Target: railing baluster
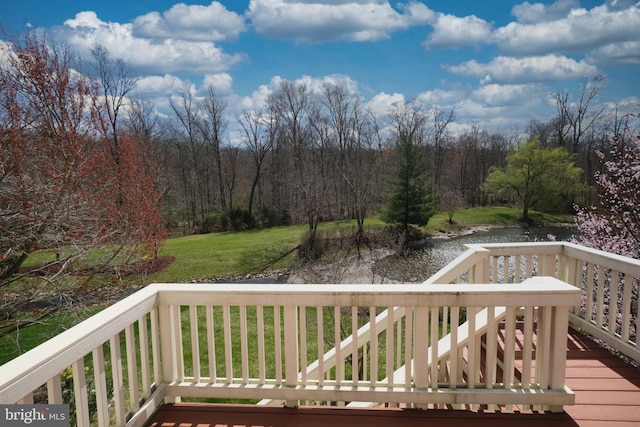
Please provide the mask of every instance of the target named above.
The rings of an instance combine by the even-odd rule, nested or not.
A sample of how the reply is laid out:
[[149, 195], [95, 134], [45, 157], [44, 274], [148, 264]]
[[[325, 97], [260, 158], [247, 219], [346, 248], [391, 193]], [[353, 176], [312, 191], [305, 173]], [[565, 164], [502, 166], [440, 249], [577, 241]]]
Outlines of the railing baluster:
[[451, 307], [451, 326], [449, 338], [450, 338], [450, 351], [449, 374], [449, 387], [453, 389], [457, 388], [458, 380], [458, 364], [459, 360], [458, 337], [458, 327], [459, 307]]
[[183, 342], [181, 309], [181, 305], [174, 305], [170, 307], [172, 316], [173, 335], [175, 340], [173, 349], [175, 354], [175, 360], [174, 360], [176, 372], [176, 379], [181, 382], [185, 379], [184, 350]]
[[[415, 340], [414, 363], [414, 368], [413, 375], [415, 388], [425, 388], [429, 386], [429, 368], [428, 364], [429, 354], [428, 350], [429, 344], [429, 308], [420, 306], [415, 308]], [[427, 402], [415, 405], [419, 408], [426, 409]]]
[[[286, 387], [296, 387], [298, 384], [298, 374], [299, 370], [298, 359], [298, 306], [288, 305], [283, 308], [284, 314], [284, 332], [285, 354], [285, 366], [286, 370], [285, 375]], [[298, 400], [287, 400], [284, 406], [291, 407], [298, 407]]]
[[604, 319], [604, 293], [605, 283], [606, 269], [602, 266], [598, 266], [597, 275], [598, 273], [597, 284], [597, 293], [596, 324], [598, 328], [602, 328]]
[[468, 363], [468, 370], [467, 381], [469, 389], [474, 389], [478, 381], [479, 373], [479, 353], [477, 349], [479, 345], [476, 329], [476, 316], [478, 311], [478, 307], [467, 307], [467, 322], [468, 328], [467, 332], [468, 336], [467, 348], [468, 358], [467, 365]]
[[532, 368], [533, 340], [534, 308], [531, 306], [526, 306], [524, 312], [523, 337], [522, 378], [521, 380], [523, 389], [528, 389], [531, 387], [532, 377], [531, 366]]
[[324, 324], [323, 307], [319, 306], [316, 309], [317, 337], [318, 359], [318, 382], [321, 387], [324, 383]]
[[299, 328], [300, 340], [300, 355], [301, 363], [300, 361], [301, 369], [301, 385], [307, 385], [307, 369], [308, 364], [307, 349], [307, 324], [306, 315], [307, 307], [302, 305], [299, 309], [300, 313], [299, 312], [300, 322]]
[[394, 311], [393, 307], [387, 307], [387, 311], [386, 340], [386, 364], [385, 375], [387, 378], [387, 387], [393, 387], [394, 357]]
[[260, 383], [264, 383], [266, 378], [265, 335], [264, 313], [264, 309], [261, 305], [256, 307], [257, 335], [258, 333], [258, 374]]
[[640, 278], [634, 276], [632, 279], [635, 285], [634, 286], [637, 291], [636, 292], [637, 297], [636, 298], [636, 306], [635, 311], [636, 315], [635, 332], [634, 330], [635, 340], [634, 342], [637, 349], [640, 344]]
[[333, 307], [334, 311], [334, 339], [335, 361], [335, 375], [336, 385], [341, 385], [344, 377], [344, 363], [341, 352], [341, 348], [340, 344], [342, 340], [341, 333], [341, 308], [342, 307], [338, 306]]
[[439, 307], [430, 307], [430, 330], [429, 334], [430, 340], [430, 347], [431, 351], [429, 356], [430, 360], [430, 382], [429, 386], [434, 390], [438, 388], [439, 374], [438, 351], [439, 329]]
[[[92, 351], [92, 353], [94, 376], [94, 384], [96, 396], [96, 417], [99, 427], [105, 427], [109, 425], [109, 417], [106, 374], [105, 367], [105, 363], [103, 346], [99, 346]], [[59, 402], [48, 402], [51, 403], [62, 403], [61, 401]]]
[[489, 306], [486, 308], [487, 312], [487, 321], [486, 344], [485, 352], [486, 356], [485, 385], [487, 389], [492, 389], [496, 379], [497, 357], [497, 327], [495, 319], [495, 306]]
[[232, 339], [231, 328], [231, 322], [230, 305], [223, 305], [223, 323], [224, 343], [225, 365], [225, 373], [226, 383], [229, 384], [233, 383], [234, 374], [233, 371]]
[[516, 311], [515, 307], [507, 307], [506, 311], [504, 332], [505, 336], [504, 343], [504, 359], [503, 378], [504, 388], [511, 388], [514, 382], [515, 347], [516, 347], [515, 341], [516, 329]]
[[124, 426], [126, 422], [126, 417], [124, 397], [124, 392], [123, 371], [119, 333], [110, 339], [110, 351], [112, 370], [112, 378], [114, 390], [113, 397], [115, 413], [115, 422], [117, 426]]
[[274, 341], [275, 347], [274, 351], [275, 361], [275, 376], [276, 384], [281, 385], [283, 380], [282, 363], [282, 344], [280, 312], [280, 306], [273, 306], [274, 316], [273, 315], [274, 322]]
[[404, 363], [405, 387], [411, 387], [412, 376], [413, 352], [414, 324], [413, 320], [414, 316], [414, 311], [413, 307], [405, 307], [405, 331], [404, 336], [405, 340]]
[[247, 309], [245, 305], [241, 305], [239, 308], [240, 326], [240, 330], [241, 360], [241, 367], [243, 382], [246, 383], [248, 382], [249, 374], [249, 366], [248, 343], [247, 313]]
[[352, 366], [352, 381], [354, 386], [358, 386], [359, 382], [359, 359], [358, 355], [359, 351], [358, 333], [359, 325], [359, 307], [353, 306], [351, 311], [352, 321], [351, 331], [352, 339], [352, 350], [351, 354]]
[[497, 256], [493, 256], [491, 257], [492, 263], [492, 268], [491, 283], [499, 283], [498, 280], [498, 262], [499, 260]]
[[593, 263], [587, 262], [586, 266], [587, 270], [586, 285], [586, 290], [583, 296], [586, 299], [585, 312], [584, 316], [589, 322], [593, 322], [593, 318], [594, 282], [594, 267]]
[[615, 336], [617, 333], [618, 302], [619, 285], [620, 273], [612, 269], [610, 273], [609, 290], [609, 304], [608, 327], [609, 334]]
[[195, 382], [199, 383], [201, 378], [200, 359], [199, 333], [198, 322], [198, 315], [197, 306], [193, 305], [189, 305], [189, 324], [191, 340], [192, 364], [192, 374]]
[[209, 381], [211, 383], [215, 383], [217, 380], [216, 351], [216, 345], [215, 347], [216, 339], [213, 306], [208, 305], [205, 307], [206, 319], [206, 324], [208, 361]]
[[147, 315], [143, 315], [138, 321], [140, 356], [140, 366], [142, 386], [142, 395], [145, 400], [149, 398], [151, 391], [151, 370], [149, 354], [149, 343], [148, 332]]
[[158, 310], [155, 308], [150, 311], [151, 325], [151, 337], [152, 355], [152, 359], [154, 376], [153, 380], [157, 388], [161, 380], [160, 365], [160, 345], [159, 338], [158, 315]]
[[375, 321], [377, 312], [376, 311], [376, 307], [369, 307], [370, 335], [370, 383], [371, 387], [375, 387], [377, 385], [378, 375], [378, 335], [376, 329], [376, 325]]
[[[60, 376], [59, 374], [54, 376], [47, 381], [47, 395], [49, 404], [63, 404], [62, 389], [62, 385]], [[106, 387], [105, 389], [105, 396], [106, 394]], [[103, 364], [103, 370], [104, 368], [104, 362]]]
[[128, 385], [130, 406], [133, 412], [137, 411], [139, 406], [138, 375], [137, 362], [136, 345], [134, 325], [132, 324], [125, 327], [125, 342], [127, 366], [127, 379]]
[[76, 418], [78, 427], [83, 426], [90, 427], [90, 416], [89, 412], [88, 399], [84, 359], [80, 357], [72, 366], [73, 384]]
[[621, 322], [622, 326], [621, 333], [621, 338], [625, 343], [629, 341], [630, 330], [631, 320], [631, 310], [632, 292], [633, 278], [623, 274], [622, 279], [623, 292], [622, 309], [622, 317]]

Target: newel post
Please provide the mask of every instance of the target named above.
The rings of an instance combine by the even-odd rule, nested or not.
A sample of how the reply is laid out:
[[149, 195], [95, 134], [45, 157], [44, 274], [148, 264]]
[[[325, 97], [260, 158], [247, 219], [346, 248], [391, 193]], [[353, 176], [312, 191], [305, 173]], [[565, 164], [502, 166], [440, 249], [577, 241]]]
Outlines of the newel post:
[[[564, 390], [565, 386], [565, 373], [567, 357], [567, 337], [569, 321], [569, 306], [558, 306], [551, 308], [552, 312], [552, 322], [549, 353], [550, 355], [549, 378], [549, 389]], [[552, 405], [550, 408], [551, 412], [556, 412], [558, 413], [563, 411], [562, 405]]]
[[[176, 352], [175, 348], [177, 344], [177, 340], [174, 334], [175, 329], [173, 325], [176, 319], [172, 319], [173, 315], [171, 307], [167, 305], [162, 305], [158, 307], [160, 341], [160, 352], [162, 367], [161, 374], [163, 383], [169, 383], [177, 380], [177, 367]], [[176, 396], [165, 396], [165, 403], [175, 403], [180, 402], [180, 397]]]
[[[285, 386], [288, 388], [295, 388], [298, 384], [299, 363], [298, 350], [298, 306], [284, 306], [284, 323], [285, 363]], [[298, 400], [286, 400], [285, 407], [298, 407]], [[301, 350], [306, 352], [306, 349]]]

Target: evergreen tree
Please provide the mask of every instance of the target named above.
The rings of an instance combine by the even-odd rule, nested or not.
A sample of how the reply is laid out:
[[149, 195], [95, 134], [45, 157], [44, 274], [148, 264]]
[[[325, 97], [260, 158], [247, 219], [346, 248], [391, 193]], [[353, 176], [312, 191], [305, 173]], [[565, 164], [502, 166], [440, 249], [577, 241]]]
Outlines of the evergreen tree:
[[396, 147], [397, 164], [391, 186], [388, 203], [383, 214], [383, 220], [388, 223], [394, 223], [401, 224], [405, 233], [405, 243], [410, 224], [425, 226], [435, 211], [435, 198], [431, 184], [427, 178], [423, 158], [423, 154], [420, 148], [409, 135], [403, 132], [399, 137]]

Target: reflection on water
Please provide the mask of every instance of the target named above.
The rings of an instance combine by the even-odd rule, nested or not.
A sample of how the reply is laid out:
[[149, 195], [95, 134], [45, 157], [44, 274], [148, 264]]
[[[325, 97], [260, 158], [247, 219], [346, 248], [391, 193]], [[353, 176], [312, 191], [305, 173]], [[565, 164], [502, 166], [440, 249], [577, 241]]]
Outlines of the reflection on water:
[[453, 260], [467, 249], [464, 245], [474, 243], [502, 243], [532, 241], [549, 241], [549, 235], [553, 235], [557, 241], [569, 240], [576, 231], [572, 228], [556, 227], [539, 227], [526, 229], [519, 227], [502, 227], [483, 230], [467, 235], [446, 239], [439, 238], [427, 239], [415, 246], [416, 250], [406, 257], [391, 257], [380, 262], [375, 268], [378, 273], [394, 280], [415, 282], [425, 280]]

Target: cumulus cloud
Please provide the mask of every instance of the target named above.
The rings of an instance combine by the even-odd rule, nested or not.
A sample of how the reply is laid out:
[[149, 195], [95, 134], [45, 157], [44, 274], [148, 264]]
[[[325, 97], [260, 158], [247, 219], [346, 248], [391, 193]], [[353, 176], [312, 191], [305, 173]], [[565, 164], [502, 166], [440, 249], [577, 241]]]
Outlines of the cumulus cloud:
[[626, 64], [636, 64], [640, 63], [640, 41], [627, 41], [629, 42], [613, 43], [599, 48], [589, 52], [584, 60], [588, 63], [595, 64], [605, 64], [609, 65]]
[[232, 11], [227, 10], [225, 6], [214, 0], [210, 5], [187, 5], [183, 3], [178, 3], [161, 14], [155, 11], [138, 17], [133, 21], [133, 35], [137, 37], [152, 38], [177, 38], [185, 40], [214, 41], [235, 40], [241, 32], [246, 30], [245, 21], [243, 17]]
[[230, 93], [232, 89], [233, 84], [233, 80], [232, 76], [227, 73], [219, 73], [215, 74], [205, 74], [203, 80], [203, 87], [205, 88], [212, 87], [216, 91], [222, 93]]
[[449, 90], [443, 89], [434, 89], [434, 90], [423, 92], [416, 97], [416, 100], [421, 103], [427, 105], [449, 105], [464, 99], [468, 96], [468, 91], [460, 89]]
[[528, 1], [518, 5], [515, 5], [512, 9], [512, 16], [513, 14], [520, 23], [534, 23], [551, 21], [564, 18], [568, 15], [571, 10], [579, 8], [579, 0], [558, 0], [552, 4], [534, 3], [529, 3]]
[[437, 19], [432, 23], [433, 31], [423, 43], [424, 46], [431, 49], [454, 48], [466, 45], [471, 45], [489, 42], [492, 30], [492, 25], [486, 21], [475, 16], [458, 17], [452, 15], [438, 14]]
[[176, 93], [189, 91], [192, 86], [191, 82], [169, 74], [165, 74], [161, 76], [157, 75], [145, 76], [138, 79], [136, 87], [136, 94], [144, 97], [155, 96], [164, 96]]
[[388, 1], [364, 0], [347, 2], [337, 1], [273, 0], [251, 0], [247, 14], [253, 26], [258, 33], [266, 37], [281, 39], [292, 39], [303, 42], [319, 42], [332, 40], [369, 41], [387, 39], [393, 31], [407, 28], [420, 23], [424, 23], [433, 18], [433, 13], [428, 7], [421, 3], [412, 2], [395, 10]]
[[486, 84], [473, 91], [471, 97], [481, 103], [488, 106], [515, 106], [527, 103], [532, 99], [539, 99], [545, 97], [548, 92], [548, 88], [541, 84], [508, 84], [504, 85], [496, 84]]
[[550, 54], [550, 55], [519, 58], [499, 56], [485, 64], [472, 60], [457, 65], [445, 66], [448, 71], [461, 75], [480, 78], [483, 84], [498, 83], [506, 83], [511, 84], [537, 82], [543, 82], [579, 78], [595, 75], [599, 72], [596, 67], [583, 61], [577, 61], [567, 57]]
[[173, 73], [183, 71], [204, 73], [225, 71], [240, 62], [246, 60], [245, 55], [239, 54], [229, 55], [212, 42], [184, 40], [169, 38], [159, 40], [137, 37], [133, 34], [133, 24], [123, 24], [112, 22], [106, 22], [99, 19], [94, 11], [79, 12], [73, 19], [66, 20], [64, 25], [52, 29], [53, 36], [81, 52], [86, 53], [97, 44], [105, 46], [113, 57], [121, 58], [142, 70], [153, 72]]
[[493, 35], [493, 40], [504, 54], [518, 55], [537, 55], [547, 53], [583, 53], [616, 43], [636, 41], [640, 38], [640, 4], [633, 4], [623, 9], [619, 3], [616, 8], [606, 4], [589, 10], [577, 8], [571, 9], [566, 16], [560, 19], [538, 21], [539, 18], [528, 17], [524, 22], [513, 22], [496, 30]]

